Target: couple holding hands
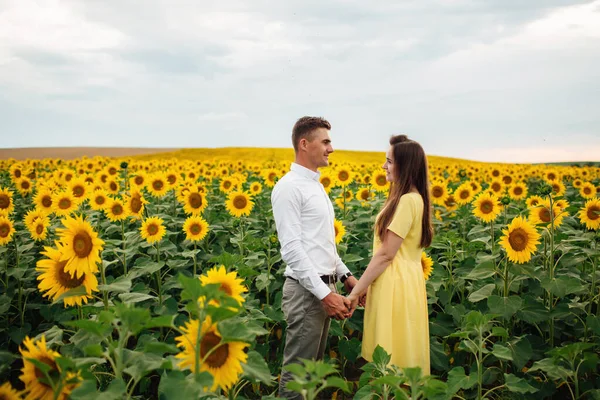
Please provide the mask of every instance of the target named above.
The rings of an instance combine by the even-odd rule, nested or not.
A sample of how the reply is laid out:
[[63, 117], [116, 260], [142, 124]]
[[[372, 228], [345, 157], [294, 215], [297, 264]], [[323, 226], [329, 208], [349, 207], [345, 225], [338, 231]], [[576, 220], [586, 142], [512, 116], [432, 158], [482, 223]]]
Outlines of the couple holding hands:
[[[335, 241], [334, 210], [328, 195], [320, 182], [318, 168], [328, 166], [328, 156], [334, 151], [331, 143], [329, 122], [319, 117], [302, 117], [295, 124], [292, 132], [295, 160], [289, 172], [277, 182], [272, 192], [271, 201], [283, 259], [287, 264], [281, 305], [287, 324], [283, 367], [300, 359], [323, 359], [331, 318], [342, 319], [350, 317], [358, 305], [365, 306], [363, 338], [361, 356], [370, 362], [377, 344], [381, 346], [391, 355], [391, 363], [402, 368], [420, 366], [424, 374], [429, 374], [430, 364], [428, 311], [425, 282], [421, 265], [421, 250], [431, 244], [433, 233], [429, 192], [427, 159], [421, 146], [404, 135], [392, 136], [383, 166], [390, 185], [389, 195], [374, 223], [373, 257], [359, 280], [353, 276], [337, 253]], [[291, 373], [283, 371], [280, 379], [279, 396], [286, 398], [297, 398], [298, 394], [287, 390], [286, 385], [292, 378]], [[337, 293], [335, 282], [341, 280], [349, 295], [345, 297]]]

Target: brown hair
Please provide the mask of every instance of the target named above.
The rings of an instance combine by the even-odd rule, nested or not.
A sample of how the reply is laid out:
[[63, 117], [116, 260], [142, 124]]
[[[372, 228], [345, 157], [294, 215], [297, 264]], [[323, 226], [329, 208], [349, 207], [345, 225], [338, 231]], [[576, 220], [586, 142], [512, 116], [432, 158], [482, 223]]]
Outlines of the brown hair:
[[390, 192], [382, 211], [376, 222], [376, 231], [379, 237], [383, 240], [388, 227], [392, 220], [399, 202], [401, 196], [409, 192], [413, 186], [417, 189], [423, 200], [424, 206], [422, 221], [422, 234], [419, 247], [424, 248], [430, 246], [433, 238], [433, 229], [431, 219], [431, 206], [429, 190], [428, 169], [427, 159], [424, 151], [420, 144], [415, 141], [408, 139], [406, 135], [397, 135], [391, 137], [389, 142], [392, 147], [392, 151], [394, 160], [394, 182], [390, 182]]
[[297, 153], [299, 143], [301, 139], [305, 138], [310, 141], [312, 132], [319, 128], [324, 128], [330, 131], [331, 126], [328, 121], [320, 117], [316, 117], [304, 116], [297, 120], [293, 128], [292, 135], [292, 141], [294, 149]]

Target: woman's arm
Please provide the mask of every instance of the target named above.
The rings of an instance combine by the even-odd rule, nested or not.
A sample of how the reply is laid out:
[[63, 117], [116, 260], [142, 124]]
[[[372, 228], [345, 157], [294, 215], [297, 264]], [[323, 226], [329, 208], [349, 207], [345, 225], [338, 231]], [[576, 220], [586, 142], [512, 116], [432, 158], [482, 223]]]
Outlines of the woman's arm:
[[358, 282], [354, 287], [351, 293], [348, 297], [352, 302], [352, 309], [356, 308], [360, 295], [364, 293], [372, 282], [382, 274], [385, 269], [389, 266], [399, 249], [404, 239], [393, 232], [389, 230], [387, 230], [382, 246], [378, 249], [376, 253], [372, 258], [363, 274]]

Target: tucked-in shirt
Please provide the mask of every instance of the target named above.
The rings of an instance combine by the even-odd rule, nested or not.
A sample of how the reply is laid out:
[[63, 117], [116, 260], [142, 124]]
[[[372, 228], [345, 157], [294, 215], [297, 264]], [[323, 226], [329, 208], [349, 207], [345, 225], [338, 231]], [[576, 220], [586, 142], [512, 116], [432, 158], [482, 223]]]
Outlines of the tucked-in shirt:
[[295, 279], [320, 300], [327, 296], [331, 291], [327, 285], [321, 280], [320, 275], [336, 275], [340, 277], [350, 271], [338, 255], [335, 241], [334, 214], [333, 206], [329, 197], [319, 180], [320, 174], [293, 162], [290, 171], [278, 181], [272, 192], [271, 199], [274, 217], [281, 247], [282, 260], [287, 264], [285, 275]]

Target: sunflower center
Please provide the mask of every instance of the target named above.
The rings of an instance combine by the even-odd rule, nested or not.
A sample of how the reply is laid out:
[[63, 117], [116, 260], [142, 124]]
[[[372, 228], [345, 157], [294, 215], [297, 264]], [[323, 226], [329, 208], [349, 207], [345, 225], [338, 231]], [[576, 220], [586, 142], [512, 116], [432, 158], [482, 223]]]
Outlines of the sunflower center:
[[157, 181], [153, 181], [152, 186], [154, 190], [159, 191], [164, 187], [164, 183], [160, 180], [155, 180]]
[[95, 200], [96, 204], [101, 205], [105, 204], [106, 200], [106, 198], [104, 196], [100, 195], [95, 198]]
[[377, 185], [382, 186], [384, 186], [386, 184], [386, 180], [385, 176], [379, 175], [381, 176], [377, 176], [376, 181]]
[[517, 186], [513, 189], [513, 193], [518, 196], [519, 194], [520, 196], [523, 192], [523, 189], [519, 186]]
[[10, 198], [5, 194], [0, 194], [0, 209], [7, 209], [10, 205]]
[[20, 178], [22, 174], [22, 171], [19, 169], [15, 169], [14, 171], [14, 175], [16, 178]]
[[64, 268], [67, 262], [68, 261], [62, 261], [57, 265], [57, 269], [56, 278], [59, 284], [64, 287], [71, 289], [76, 288], [82, 285], [85, 279], [85, 275], [83, 275], [79, 278], [75, 278], [68, 273], [64, 271]]
[[548, 173], [547, 178], [550, 180], [554, 180], [556, 179], [556, 175], [553, 173]]
[[10, 232], [10, 226], [6, 223], [2, 223], [4, 224], [0, 224], [0, 237], [2, 238], [7, 238]]
[[[224, 365], [228, 359], [229, 353], [229, 346], [226, 344], [216, 348], [206, 359], [207, 364], [212, 368], [218, 368]], [[221, 342], [221, 338], [212, 332], [206, 332], [202, 340], [200, 352], [202, 357], [204, 358], [208, 352], [212, 350], [215, 347]]]
[[41, 201], [41, 204], [46, 208], [48, 208], [52, 206], [52, 200], [50, 196], [49, 195], [44, 195]]
[[451, 207], [455, 205], [455, 200], [453, 196], [451, 195], [444, 202], [447, 207]]
[[38, 224], [37, 226], [36, 224], [36, 228], [35, 230], [38, 235], [41, 235], [44, 231], [44, 225], [42, 224]]
[[167, 181], [172, 185], [176, 182], [177, 178], [175, 175], [171, 174], [167, 177]]
[[230, 181], [224, 181], [223, 184], [224, 189], [229, 189], [231, 186], [232, 185]]
[[587, 211], [587, 217], [591, 220], [596, 220], [600, 218], [600, 206], [594, 205], [593, 205], [589, 207]]
[[73, 176], [73, 175], [69, 173], [70, 174], [66, 174], [64, 179], [65, 179], [66, 182], [68, 182], [72, 180]]
[[221, 283], [220, 290], [224, 292], [228, 295], [231, 296], [233, 292], [232, 291], [229, 285], [225, 284], [226, 283]]
[[329, 187], [331, 183], [331, 180], [330, 179], [326, 177], [321, 180], [322, 185], [325, 187]]
[[111, 191], [116, 191], [118, 190], [118, 186], [116, 182], [112, 181], [113, 182], [110, 182], [109, 186]]
[[498, 182], [494, 182], [491, 186], [492, 190], [496, 192], [499, 192], [501, 190], [501, 186]]
[[493, 210], [493, 204], [490, 200], [486, 200], [482, 202], [480, 206], [480, 211], [484, 214], [488, 214], [492, 212]]
[[532, 201], [531, 199], [531, 205], [534, 206], [538, 205], [539, 201], [537, 199], [533, 199]]
[[433, 197], [438, 198], [442, 197], [443, 195], [443, 188], [442, 188], [439, 186], [434, 186], [432, 190], [432, 193]]
[[515, 251], [523, 251], [526, 247], [528, 240], [528, 236], [525, 230], [521, 228], [518, 228], [509, 233], [508, 240], [512, 249]]
[[247, 205], [247, 199], [243, 196], [236, 196], [233, 201], [233, 204], [235, 208], [239, 210], [244, 209]]
[[[53, 370], [54, 371], [58, 371], [58, 367], [54, 360], [47, 356], [39, 356], [39, 358], [36, 357], [37, 361], [39, 361], [51, 367], [51, 370], [47, 373], [51, 374]], [[36, 367], [34, 367], [34, 372], [37, 379], [37, 382], [41, 384], [46, 387], [50, 387], [48, 384], [44, 383], [44, 382], [46, 378], [45, 374]]]
[[369, 191], [367, 190], [363, 190], [360, 195], [360, 197], [362, 200], [366, 200], [369, 199]]
[[194, 235], [198, 235], [202, 232], [202, 228], [200, 224], [195, 223], [191, 225], [189, 229], [190, 229], [190, 232]]
[[338, 175], [339, 180], [341, 181], [345, 181], [349, 179], [349, 175], [348, 172], [344, 171], [341, 171]]
[[29, 181], [22, 181], [21, 186], [21, 188], [26, 190], [30, 188], [30, 184]]
[[141, 211], [142, 205], [142, 203], [140, 197], [136, 195], [137, 196], [133, 196], [130, 203], [131, 210], [133, 213], [137, 213]]
[[550, 211], [548, 208], [544, 207], [539, 213], [539, 216], [542, 221], [546, 223], [550, 222], [551, 220], [551, 216]]
[[508, 176], [504, 176], [503, 178], [503, 182], [508, 185], [509, 184], [512, 182], [512, 177]]
[[492, 172], [492, 176], [494, 177], [498, 177], [500, 175], [500, 171], [498, 170], [493, 170]]
[[153, 224], [148, 225], [147, 230], [148, 234], [153, 236], [157, 234], [159, 230], [159, 228], [157, 224], [151, 223]]
[[201, 196], [197, 193], [191, 193], [188, 199], [189, 203], [192, 208], [197, 209], [201, 207], [203, 203], [202, 200], [202, 196]]
[[588, 187], [584, 187], [583, 190], [584, 194], [588, 195], [591, 194], [591, 189]]
[[67, 198], [61, 198], [58, 204], [59, 209], [66, 210], [70, 208], [72, 203], [71, 204], [71, 200]]
[[92, 239], [88, 233], [84, 231], [85, 232], [80, 232], [75, 235], [73, 241], [73, 248], [76, 255], [80, 258], [86, 258], [91, 253], [93, 246]]
[[138, 185], [142, 185], [144, 183], [144, 179], [143, 177], [138, 175], [134, 179], [135, 184]]
[[337, 237], [339, 232], [338, 228], [336, 228], [338, 227], [334, 225], [334, 230], [336, 238]]
[[469, 192], [470, 191], [465, 190], [461, 191], [459, 195], [461, 199], [463, 199], [464, 200], [468, 198], [470, 194]]
[[83, 195], [85, 191], [83, 187], [79, 185], [73, 187], [72, 192], [75, 197], [79, 197], [83, 196]]
[[560, 187], [559, 185], [555, 183], [556, 184], [552, 184], [552, 186], [553, 192], [558, 193], [560, 191]]
[[124, 210], [122, 205], [120, 204], [117, 204], [113, 205], [111, 212], [116, 216], [118, 216], [122, 215]]

